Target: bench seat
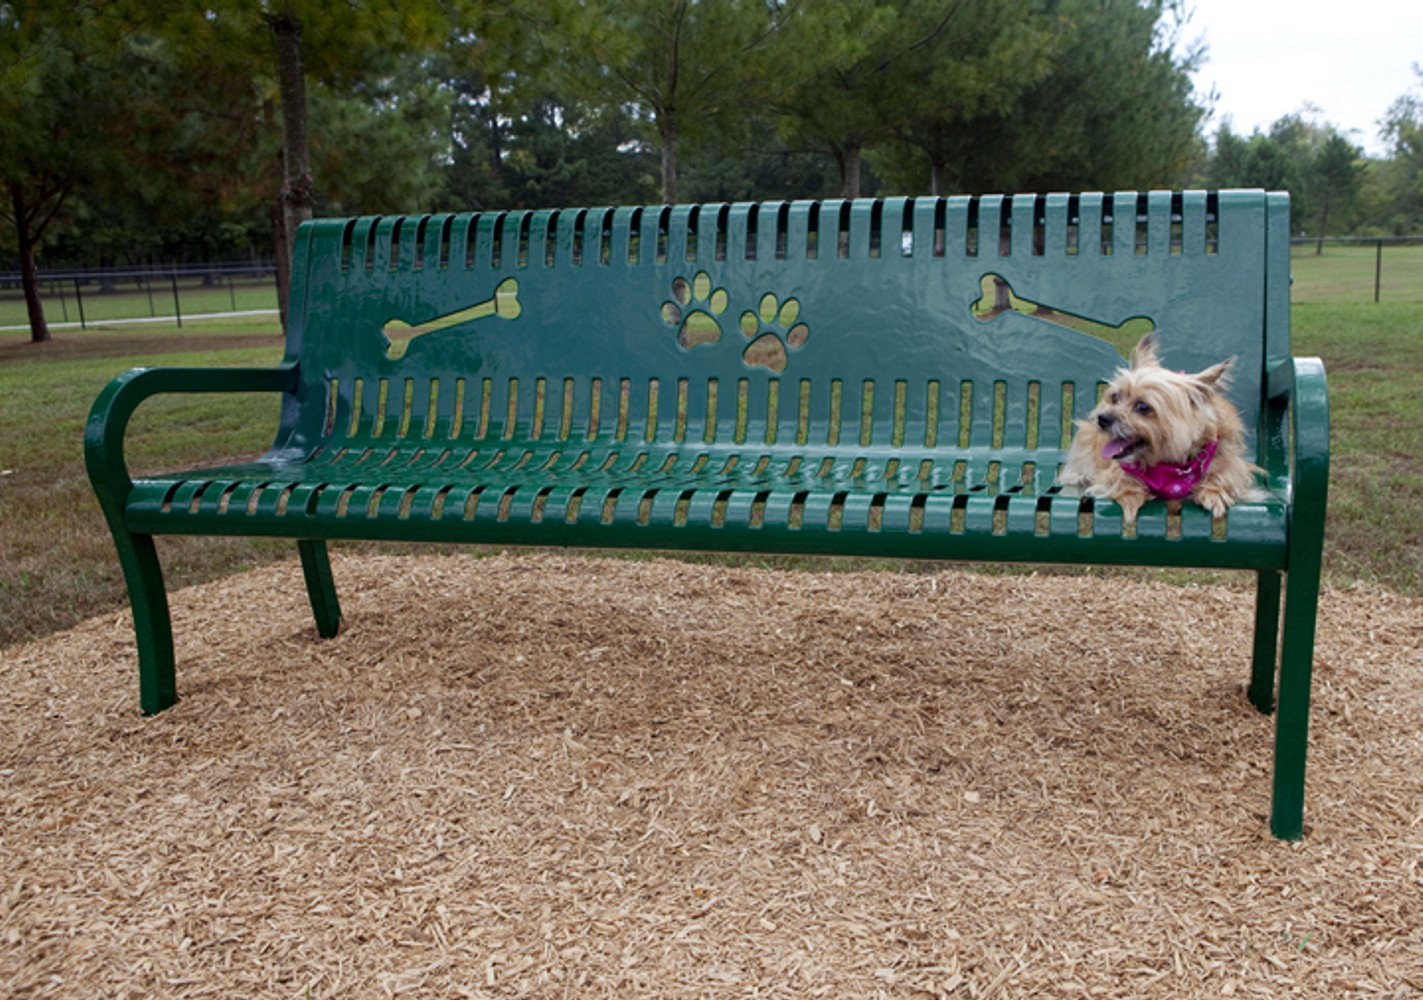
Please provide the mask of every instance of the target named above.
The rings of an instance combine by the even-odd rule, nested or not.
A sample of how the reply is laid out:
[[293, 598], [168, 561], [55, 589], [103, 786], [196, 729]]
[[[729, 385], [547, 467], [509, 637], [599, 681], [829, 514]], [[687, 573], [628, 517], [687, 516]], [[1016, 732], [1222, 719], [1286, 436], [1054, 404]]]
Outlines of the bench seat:
[[1152, 503], [1140, 514], [1134, 531], [1125, 530], [1115, 505], [1066, 495], [1051, 482], [1057, 466], [1016, 476], [1010, 483], [982, 468], [901, 454], [843, 456], [809, 450], [784, 456], [761, 452], [539, 446], [538, 442], [501, 442], [495, 449], [418, 447], [315, 456], [299, 461], [267, 461], [154, 476], [136, 482], [125, 508], [130, 529], [155, 534], [185, 534], [763, 552], [956, 560], [1138, 565], [1210, 568], [1284, 568], [1286, 506], [1282, 499], [1236, 506], [1220, 526], [1200, 507]]

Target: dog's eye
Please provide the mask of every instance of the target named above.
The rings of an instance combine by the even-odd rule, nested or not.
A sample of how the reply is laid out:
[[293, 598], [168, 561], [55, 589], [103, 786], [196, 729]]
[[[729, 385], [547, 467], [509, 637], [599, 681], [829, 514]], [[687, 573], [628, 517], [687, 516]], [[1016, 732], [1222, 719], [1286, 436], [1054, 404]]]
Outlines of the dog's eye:
[[1115, 405], [1119, 403], [1120, 399], [1119, 393], [1115, 392], [1111, 392], [1109, 396], [1109, 400], [1111, 404]]
[[1144, 416], [1149, 416], [1154, 412], [1151, 405], [1143, 401], [1138, 401], [1133, 408], [1137, 414]]

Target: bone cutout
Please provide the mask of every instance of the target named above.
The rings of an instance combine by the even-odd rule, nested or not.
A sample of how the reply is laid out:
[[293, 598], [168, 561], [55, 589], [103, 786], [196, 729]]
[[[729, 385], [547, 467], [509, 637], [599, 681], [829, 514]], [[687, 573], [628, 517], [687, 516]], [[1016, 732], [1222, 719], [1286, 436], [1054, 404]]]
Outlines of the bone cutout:
[[[976, 318], [983, 322], [991, 321], [1006, 312], [1018, 311], [1017, 307], [1030, 309], [1032, 315], [1047, 322], [1077, 330], [1076, 325], [1065, 321], [1062, 317], [1072, 317], [1103, 331], [1121, 331], [1131, 323], [1143, 326], [1139, 333], [1144, 334], [1155, 329], [1155, 323], [1146, 317], [1138, 315], [1130, 316], [1114, 324], [1095, 317], [1085, 316], [1060, 307], [1043, 304], [1028, 299], [1017, 293], [1002, 275], [990, 272], [984, 275], [981, 283], [982, 295], [970, 305], [970, 310]], [[1009, 304], [1006, 308], [1002, 306], [1004, 299], [998, 296], [995, 286], [1001, 286]]]
[[522, 307], [518, 300], [518, 281], [513, 278], [507, 278], [497, 286], [491, 298], [457, 311], [443, 315], [422, 323], [413, 325], [399, 319], [393, 319], [386, 322], [382, 331], [387, 340], [386, 357], [392, 361], [404, 356], [410, 342], [417, 337], [463, 323], [494, 316], [509, 320], [517, 318], [522, 313]]

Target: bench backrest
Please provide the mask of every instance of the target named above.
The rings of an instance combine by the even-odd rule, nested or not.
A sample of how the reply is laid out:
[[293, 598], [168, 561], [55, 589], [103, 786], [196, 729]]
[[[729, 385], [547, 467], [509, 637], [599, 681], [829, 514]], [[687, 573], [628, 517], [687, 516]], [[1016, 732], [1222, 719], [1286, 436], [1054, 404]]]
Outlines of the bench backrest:
[[[510, 440], [548, 444], [595, 439], [719, 448], [925, 452], [1053, 466], [1066, 443], [1072, 418], [1083, 416], [1123, 357], [1111, 343], [1063, 325], [1064, 315], [1113, 326], [1144, 316], [1160, 332], [1165, 363], [1193, 371], [1235, 354], [1234, 397], [1254, 439], [1266, 365], [1288, 355], [1288, 198], [1248, 191], [900, 199], [542, 211], [316, 221], [303, 227], [297, 240], [288, 339], [288, 359], [300, 361], [301, 388], [284, 416], [283, 447], [302, 448]], [[1050, 313], [984, 314], [997, 297], [992, 275]], [[402, 325], [436, 327], [406, 341]]]

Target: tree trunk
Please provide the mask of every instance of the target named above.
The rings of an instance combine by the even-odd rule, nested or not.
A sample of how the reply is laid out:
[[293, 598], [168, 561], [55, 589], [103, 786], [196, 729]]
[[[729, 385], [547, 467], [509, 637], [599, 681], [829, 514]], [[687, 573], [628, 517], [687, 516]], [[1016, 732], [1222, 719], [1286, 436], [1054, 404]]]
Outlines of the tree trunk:
[[1005, 280], [995, 274], [992, 279], [994, 283], [994, 305], [990, 316], [996, 316], [1013, 310], [1010, 286]]
[[943, 161], [935, 159], [931, 165], [930, 192], [933, 197], [942, 197], [944, 193], [944, 179], [945, 165]]
[[314, 187], [310, 169], [301, 25], [288, 11], [270, 16], [268, 21], [275, 38], [283, 122], [283, 182], [279, 200], [281, 221], [276, 258], [278, 277], [279, 308], [284, 327], [288, 314], [292, 255], [296, 232], [301, 223], [310, 220], [314, 214]]
[[40, 343], [52, 340], [44, 314], [43, 303], [39, 293], [37, 267], [34, 254], [34, 245], [37, 235], [31, 232], [31, 223], [20, 182], [12, 182], [10, 187], [21, 267], [23, 290], [31, 332], [31, 343]]
[[849, 199], [860, 197], [861, 181], [861, 146], [857, 143], [848, 143], [843, 146], [840, 160], [842, 187], [842, 197]]
[[286, 237], [286, 222], [283, 202], [279, 200], [272, 204], [271, 223], [273, 238], [273, 257], [281, 321], [284, 331], [286, 327], [287, 307], [290, 293], [291, 261], [292, 242]]
[[661, 175], [663, 203], [669, 204], [677, 204], [677, 154], [676, 150], [677, 128], [675, 117], [667, 114], [661, 117], [660, 128], [662, 144], [661, 153]]

